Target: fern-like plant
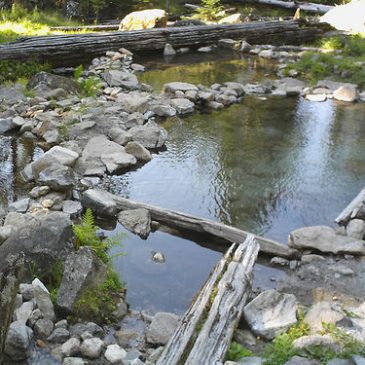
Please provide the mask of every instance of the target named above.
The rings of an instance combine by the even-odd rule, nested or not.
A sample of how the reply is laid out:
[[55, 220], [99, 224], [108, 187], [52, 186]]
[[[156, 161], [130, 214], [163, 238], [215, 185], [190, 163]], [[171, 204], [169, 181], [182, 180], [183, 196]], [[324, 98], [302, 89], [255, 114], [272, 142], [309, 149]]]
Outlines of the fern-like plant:
[[81, 95], [87, 97], [96, 97], [101, 88], [101, 82], [99, 78], [97, 77], [90, 77], [84, 78], [82, 77], [83, 73], [84, 70], [82, 65], [81, 65], [76, 68], [74, 73], [74, 77], [76, 81], [79, 85], [81, 90]]
[[121, 235], [117, 237], [112, 238], [108, 238], [103, 240], [96, 234], [99, 228], [95, 223], [94, 215], [91, 209], [89, 207], [86, 211], [80, 224], [73, 224], [73, 231], [75, 235], [75, 248], [78, 249], [82, 246], [87, 246], [92, 247], [95, 251], [97, 255], [104, 263], [108, 263], [112, 257], [109, 254], [109, 250], [113, 247], [117, 245], [121, 245]]

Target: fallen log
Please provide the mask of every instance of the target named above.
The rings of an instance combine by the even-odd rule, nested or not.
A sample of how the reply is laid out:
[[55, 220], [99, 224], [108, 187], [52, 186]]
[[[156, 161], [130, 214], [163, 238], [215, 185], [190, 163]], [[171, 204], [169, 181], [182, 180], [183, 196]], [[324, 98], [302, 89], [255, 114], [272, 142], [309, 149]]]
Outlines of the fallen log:
[[[162, 208], [134, 201], [103, 191], [101, 193], [107, 200], [114, 201], [118, 211], [144, 208], [150, 212], [152, 220], [156, 221], [163, 225], [182, 231], [193, 232], [203, 234], [209, 238], [220, 239], [225, 242], [231, 243], [244, 241], [250, 233], [221, 223], [172, 210]], [[287, 258], [295, 256], [297, 252], [285, 245], [263, 237], [254, 236], [260, 245], [260, 251], [271, 256], [278, 256]], [[96, 214], [103, 214], [103, 211], [98, 211], [98, 207], [94, 203], [93, 196], [98, 195], [100, 191], [92, 189], [86, 191], [83, 195], [82, 203], [85, 208], [92, 208]]]
[[345, 225], [351, 219], [356, 218], [356, 217], [360, 210], [364, 207], [365, 199], [365, 188], [360, 191], [360, 192], [348, 205], [339, 215], [335, 220], [336, 223], [340, 225]]
[[101, 32], [99, 31], [117, 31], [119, 28], [119, 24], [100, 24], [98, 25], [75, 26], [60, 26], [50, 27], [50, 30], [53, 31], [72, 32], [79, 31]]
[[269, 21], [267, 22], [256, 22], [228, 25], [214, 25], [164, 28], [121, 32], [72, 34], [22, 38], [15, 42], [0, 45], [0, 60], [11, 60], [22, 61], [33, 59], [49, 62], [56, 66], [76, 65], [82, 62], [104, 54], [109, 50], [117, 50], [122, 47], [135, 51], [150, 51], [164, 49], [166, 42], [175, 47], [197, 47], [203, 45], [216, 43], [220, 39], [224, 38], [239, 39], [244, 39], [253, 44], [269, 43], [274, 44], [298, 44], [312, 40], [320, 34], [321, 30], [315, 26], [305, 26], [296, 21]]
[[[200, 6], [188, 3], [185, 3], [184, 6], [186, 8], [193, 11], [197, 11], [198, 10], [203, 8]], [[229, 8], [225, 8], [224, 11], [224, 12], [228, 13], [232, 13], [237, 11], [237, 8], [233, 7]]]
[[273, 6], [296, 10], [298, 8], [304, 11], [313, 13], [324, 14], [328, 11], [334, 8], [334, 6], [329, 5], [325, 5], [314, 3], [298, 2], [294, 1], [272, 0], [252, 0], [260, 4]]
[[217, 264], [203, 288], [182, 319], [181, 323], [166, 346], [156, 365], [180, 365], [215, 364], [223, 362], [226, 353], [249, 295], [252, 281], [252, 271], [258, 254], [259, 246], [253, 235], [249, 235], [243, 244], [233, 244], [222, 259]]

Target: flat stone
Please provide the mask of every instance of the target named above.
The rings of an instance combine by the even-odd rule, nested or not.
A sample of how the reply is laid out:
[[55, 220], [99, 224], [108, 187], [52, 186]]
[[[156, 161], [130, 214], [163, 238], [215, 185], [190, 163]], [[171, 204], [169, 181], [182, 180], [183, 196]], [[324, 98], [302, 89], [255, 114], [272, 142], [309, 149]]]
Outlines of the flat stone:
[[149, 94], [137, 92], [132, 92], [128, 93], [119, 93], [117, 97], [117, 102], [120, 104], [124, 111], [128, 113], [132, 113], [137, 112], [144, 113], [147, 111], [147, 107], [150, 99], [151, 98]]
[[132, 73], [119, 70], [108, 70], [104, 73], [103, 77], [104, 79], [110, 87], [121, 87], [125, 88], [129, 90], [134, 90], [138, 89], [139, 85], [137, 77], [133, 74]]
[[327, 95], [325, 94], [308, 94], [304, 97], [308, 100], [314, 102], [323, 102], [327, 100]]
[[107, 171], [111, 174], [119, 172], [125, 169], [135, 165], [137, 161], [135, 157], [132, 155], [125, 152], [116, 153], [106, 154], [101, 156], [101, 160], [105, 165], [107, 169]]
[[13, 316], [15, 321], [19, 321], [24, 323], [25, 324], [26, 324], [34, 308], [34, 305], [32, 301], [28, 301], [30, 302], [24, 302], [20, 307], [16, 309]]
[[83, 195], [82, 200], [82, 204], [84, 208], [91, 208], [95, 214], [106, 216], [115, 216], [118, 210], [117, 205], [114, 199], [113, 195], [105, 191], [96, 189], [88, 189]]
[[290, 233], [289, 238], [289, 246], [299, 249], [314, 249], [326, 253], [341, 254], [343, 253], [357, 255], [365, 255], [365, 250], [364, 241], [355, 239], [351, 237], [337, 235], [334, 229], [326, 226], [315, 226], [311, 227], [306, 227], [298, 229]]
[[158, 126], [141, 126], [135, 127], [130, 129], [129, 131], [132, 135], [135, 142], [137, 142], [146, 148], [151, 149], [157, 149], [162, 147], [165, 143], [168, 137], [167, 131], [163, 128]]
[[62, 211], [67, 214], [69, 214], [71, 219], [78, 217], [82, 212], [82, 206], [80, 202], [78, 201], [69, 200], [65, 200], [62, 204]]
[[141, 209], [128, 210], [122, 211], [118, 214], [118, 221], [126, 228], [133, 233], [138, 234], [141, 238], [145, 239], [148, 237], [151, 230], [151, 217], [149, 211], [146, 209], [141, 208]]
[[181, 82], [171, 82], [166, 84], [165, 84], [163, 88], [163, 92], [169, 94], [174, 94], [178, 91], [182, 91], [184, 92], [190, 90], [194, 90], [198, 91], [198, 90], [197, 86], [194, 85], [189, 83]]
[[123, 146], [125, 145], [132, 140], [132, 135], [128, 132], [123, 130], [123, 129], [114, 127], [116, 128], [112, 128], [109, 132], [108, 135], [111, 139], [111, 140], [120, 145]]
[[240, 42], [232, 39], [219, 39], [218, 42], [218, 46], [222, 48], [234, 50], [239, 50], [240, 48]]
[[41, 159], [49, 159], [62, 165], [72, 167], [76, 161], [79, 157], [78, 153], [69, 149], [59, 146], [54, 146], [41, 157]]
[[291, 294], [284, 294], [274, 290], [268, 290], [261, 293], [244, 308], [244, 314], [245, 318], [253, 332], [258, 335], [268, 339], [272, 339], [284, 332], [297, 322], [296, 314], [297, 306], [297, 302], [295, 296]]
[[174, 98], [176, 99], [171, 99], [171, 106], [175, 109], [178, 114], [186, 114], [194, 112], [195, 104], [188, 99], [186, 98]]
[[154, 316], [152, 321], [147, 331], [147, 339], [148, 343], [155, 345], [165, 345], [169, 340], [173, 334], [175, 330], [178, 325], [179, 317], [174, 314], [170, 313], [163, 312], [159, 312]]
[[154, 105], [150, 105], [149, 108], [155, 115], [162, 117], [171, 117], [176, 115], [176, 109], [171, 106], [167, 104], [152, 104]]
[[8, 211], [10, 212], [14, 212], [25, 213], [28, 209], [30, 201], [30, 199], [29, 198], [26, 198], [19, 200], [10, 204], [8, 207]]
[[294, 357], [284, 364], [285, 365], [317, 365], [318, 363], [318, 361], [312, 359], [308, 359], [304, 357], [296, 356], [294, 356]]
[[56, 328], [52, 333], [47, 339], [48, 342], [57, 343], [63, 343], [67, 341], [70, 337], [70, 333], [67, 329], [63, 328]]

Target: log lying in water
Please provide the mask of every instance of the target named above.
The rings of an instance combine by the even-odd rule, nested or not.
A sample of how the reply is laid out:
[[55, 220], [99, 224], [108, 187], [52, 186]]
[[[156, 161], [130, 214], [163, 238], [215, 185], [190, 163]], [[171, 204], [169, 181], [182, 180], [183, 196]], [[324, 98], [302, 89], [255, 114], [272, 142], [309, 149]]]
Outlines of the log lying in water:
[[192, 47], [215, 43], [221, 38], [244, 39], [253, 44], [298, 44], [312, 40], [321, 33], [320, 29], [314, 26], [305, 26], [296, 21], [271, 21], [267, 22], [254, 22], [231, 25], [218, 25], [165, 28], [120, 32], [77, 34], [34, 37], [22, 38], [15, 42], [0, 45], [0, 60], [12, 60], [21, 61], [36, 58], [40, 60], [49, 62], [56, 66], [64, 66], [73, 65], [103, 54], [109, 50], [116, 50], [122, 47], [135, 51], [150, 51], [163, 49], [166, 43], [170, 43], [175, 47]]
[[252, 272], [258, 254], [259, 246], [253, 235], [249, 235], [243, 244], [233, 244], [222, 259], [217, 264], [203, 288], [182, 319], [180, 324], [158, 360], [157, 365], [179, 365], [216, 364], [223, 361], [235, 329], [240, 319], [251, 288]]
[[252, 0], [257, 3], [261, 4], [295, 10], [299, 8], [300, 9], [304, 11], [314, 13], [323, 14], [330, 10], [334, 8], [334, 6], [318, 4], [316, 3], [311, 3], [291, 1], [275, 0]]
[[359, 212], [362, 207], [364, 206], [365, 200], [365, 188], [360, 191], [360, 192], [349, 204], [339, 215], [335, 220], [336, 223], [342, 225], [346, 224], [349, 220], [355, 218]]
[[[126, 199], [103, 191], [102, 194], [109, 200], [113, 200], [119, 210], [127, 210], [143, 208], [150, 212], [152, 220], [156, 221], [166, 226], [185, 232], [202, 234], [213, 239], [219, 239], [225, 242], [233, 243], [238, 242], [243, 242], [250, 233], [221, 223], [172, 210], [162, 208]], [[254, 236], [260, 245], [260, 251], [271, 256], [278, 256], [287, 258], [295, 256], [297, 252], [287, 246], [272, 240], [258, 236]], [[93, 198], [88, 198], [98, 194], [98, 190], [90, 189], [84, 193], [82, 203], [85, 208], [89, 207], [94, 209], [97, 215], [99, 213], [93, 203]]]

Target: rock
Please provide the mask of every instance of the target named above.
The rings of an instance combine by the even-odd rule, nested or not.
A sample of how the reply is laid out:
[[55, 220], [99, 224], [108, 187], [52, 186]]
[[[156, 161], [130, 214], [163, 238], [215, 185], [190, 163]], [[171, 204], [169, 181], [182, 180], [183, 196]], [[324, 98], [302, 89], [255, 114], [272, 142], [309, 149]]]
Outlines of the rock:
[[235, 341], [245, 347], [251, 348], [252, 347], [256, 346], [257, 340], [256, 342], [256, 337], [248, 330], [236, 329], [234, 333], [234, 341]]
[[315, 102], [323, 102], [327, 100], [327, 95], [325, 94], [307, 94], [305, 97], [307, 100]]
[[38, 307], [42, 313], [44, 318], [48, 319], [52, 320], [51, 321], [55, 319], [55, 315], [54, 308], [49, 292], [42, 282], [38, 279], [37, 278], [32, 281], [32, 283], [34, 294], [34, 299]]
[[28, 325], [33, 328], [38, 320], [43, 318], [43, 314], [38, 308], [34, 310], [33, 311], [30, 316], [28, 321]]
[[117, 344], [113, 344], [108, 346], [104, 354], [105, 358], [111, 363], [116, 363], [125, 358], [127, 354], [127, 352]]
[[0, 227], [0, 245], [4, 242], [11, 236], [13, 229], [11, 226], [3, 226], [5, 227]]
[[151, 217], [149, 211], [146, 209], [140, 208], [142, 209], [137, 209], [122, 211], [118, 214], [118, 221], [126, 228], [133, 233], [138, 234], [141, 238], [145, 239], [148, 237], [151, 230]]
[[[263, 359], [259, 357], [253, 356], [251, 357], [244, 357], [238, 360], [237, 364], [240, 365], [263, 365]], [[226, 361], [225, 365], [228, 363]]]
[[34, 330], [36, 337], [40, 339], [45, 339], [49, 337], [52, 333], [54, 328], [54, 324], [53, 323], [50, 319], [45, 318], [41, 318], [43, 319], [40, 319], [35, 323]]
[[343, 85], [334, 91], [333, 94], [334, 99], [341, 101], [350, 102], [355, 102], [358, 98], [358, 92], [357, 87], [356, 87], [352, 85]]
[[253, 332], [258, 335], [268, 339], [272, 339], [284, 332], [297, 322], [296, 316], [297, 304], [295, 296], [291, 294], [284, 294], [274, 290], [268, 290], [261, 293], [244, 308], [244, 315]]
[[283, 266], [288, 266], [289, 262], [287, 259], [279, 257], [274, 257], [270, 260], [270, 264], [274, 265]]
[[318, 363], [317, 361], [312, 359], [308, 359], [304, 357], [296, 356], [294, 356], [294, 357], [284, 364], [285, 365], [317, 365]]
[[354, 365], [365, 365], [365, 358], [361, 356], [357, 355], [353, 355], [352, 358], [353, 363], [354, 361]]
[[164, 49], [163, 54], [165, 57], [169, 57], [177, 55], [176, 54], [176, 52], [172, 45], [168, 43], [166, 43]]
[[106, 154], [101, 156], [101, 160], [105, 165], [107, 169], [107, 171], [111, 174], [119, 172], [122, 170], [132, 166], [136, 164], [137, 162], [136, 158], [132, 155], [124, 152], [122, 153], [118, 153]]
[[125, 145], [132, 140], [132, 136], [129, 132], [125, 131], [120, 128], [113, 128], [109, 131], [108, 135], [112, 141], [119, 144], [119, 145], [123, 146]]
[[94, 250], [87, 246], [83, 246], [76, 252], [69, 255], [66, 260], [65, 267], [61, 284], [59, 290], [57, 303], [58, 307], [66, 312], [72, 312], [73, 306], [87, 288], [94, 288], [101, 284], [107, 278], [107, 267], [96, 254]]
[[240, 42], [232, 39], [219, 39], [218, 44], [219, 47], [227, 49], [235, 50], [239, 50], [240, 48]]
[[137, 142], [132, 141], [134, 142], [128, 142], [126, 146], [125, 147], [125, 151], [130, 154], [134, 156], [137, 160], [147, 162], [151, 160], [152, 158], [151, 153], [143, 146]]
[[73, 219], [81, 215], [82, 211], [82, 206], [80, 202], [71, 200], [64, 200], [62, 204], [62, 211], [70, 216], [71, 219]]
[[94, 336], [101, 336], [105, 335], [103, 330], [100, 326], [93, 322], [89, 322], [85, 323], [80, 323], [73, 325], [70, 329], [72, 336], [76, 337], [76, 336], [84, 338], [85, 333], [89, 334], [88, 338], [92, 338]]
[[353, 237], [353, 238], [362, 240], [364, 236], [365, 232], [365, 223], [363, 220], [359, 219], [353, 219], [351, 220], [350, 220], [346, 228], [346, 232], [348, 236]]
[[27, 86], [30, 89], [35, 89], [42, 92], [48, 91], [61, 88], [61, 89], [65, 90], [69, 93], [80, 93], [80, 86], [73, 79], [44, 72], [40, 72], [31, 78]]
[[25, 284], [23, 283], [19, 285], [19, 292], [22, 296], [24, 301], [28, 301], [32, 300], [34, 296], [34, 292], [32, 284]]
[[218, 21], [218, 24], [238, 24], [242, 23], [243, 19], [242, 18], [242, 14], [240, 13], [234, 13], [236, 14], [232, 14], [223, 18]]
[[308, 324], [310, 329], [310, 333], [313, 334], [319, 332], [323, 330], [322, 324], [325, 323], [335, 324], [344, 318], [344, 315], [340, 311], [336, 309], [334, 305], [328, 302], [319, 302], [314, 304], [307, 313], [303, 321]]
[[330, 349], [336, 353], [340, 351], [340, 347], [335, 340], [332, 339], [330, 335], [312, 335], [308, 336], [304, 336], [297, 339], [293, 342], [293, 347], [296, 349], [305, 350], [305, 349], [319, 346]]
[[204, 46], [206, 47], [201, 47], [197, 49], [198, 52], [205, 53], [209, 53], [213, 51], [213, 48], [210, 46]]
[[52, 189], [58, 191], [64, 191], [69, 189], [73, 187], [76, 183], [75, 177], [73, 172], [71, 168], [69, 167], [54, 163], [40, 172], [39, 177], [36, 179], [39, 184], [43, 184], [48, 186]]
[[125, 317], [128, 312], [128, 308], [127, 304], [123, 301], [121, 301], [121, 302], [117, 304], [117, 309], [113, 312], [113, 316], [117, 319], [119, 320]]
[[19, 200], [10, 204], [8, 207], [8, 211], [10, 212], [14, 212], [25, 213], [28, 209], [30, 201], [30, 199], [29, 198], [26, 198]]
[[108, 70], [104, 73], [103, 77], [104, 79], [110, 87], [120, 87], [125, 88], [129, 90], [134, 90], [138, 89], [139, 85], [139, 83], [137, 77], [133, 74], [129, 72], [118, 70]]
[[103, 341], [98, 338], [95, 337], [84, 340], [80, 348], [80, 351], [83, 356], [92, 359], [94, 359], [99, 358], [103, 349], [104, 345]]
[[55, 328], [62, 328], [67, 329], [68, 327], [68, 323], [66, 319], [62, 320], [61, 320], [55, 323]]
[[266, 49], [268, 50], [263, 50], [259, 52], [258, 56], [262, 58], [269, 59], [271, 59], [275, 57], [274, 52], [272, 49]]
[[162, 147], [165, 143], [168, 137], [166, 130], [164, 128], [157, 126], [141, 126], [139, 127], [135, 127], [129, 130], [133, 137], [134, 141], [139, 143], [146, 148], [151, 149], [157, 149]]
[[19, 83], [16, 84], [12, 86], [0, 86], [0, 100], [5, 104], [11, 105], [16, 104], [26, 99], [25, 94], [25, 90], [24, 86]]
[[353, 365], [353, 362], [351, 360], [345, 359], [334, 359], [330, 360], [327, 364], [328, 365]]
[[36, 186], [28, 194], [31, 198], [36, 199], [42, 196], [47, 195], [50, 191], [50, 187], [48, 186]]
[[317, 82], [316, 89], [320, 89], [325, 90], [325, 89], [329, 90], [328, 93], [332, 93], [336, 91], [338, 89], [343, 86], [349, 86], [354, 88], [358, 88], [356, 84], [340, 82], [330, 80], [324, 79], [326, 80], [320, 80]]
[[17, 124], [13, 122], [13, 119], [11, 118], [0, 118], [0, 134], [3, 134], [10, 131], [15, 129], [18, 128]]
[[176, 111], [179, 114], [186, 114], [194, 112], [195, 104], [186, 98], [175, 98], [170, 101], [172, 106]]
[[63, 343], [67, 341], [70, 337], [70, 333], [67, 329], [63, 328], [56, 328], [52, 333], [47, 339], [48, 342], [55, 343]]
[[61, 346], [61, 354], [66, 357], [74, 356], [80, 352], [80, 340], [77, 338], [73, 337], [69, 339]]
[[166, 11], [159, 9], [151, 9], [147, 10], [133, 12], [124, 17], [120, 23], [119, 30], [133, 30], [148, 29], [158, 27], [162, 27], [160, 28], [166, 27], [167, 23], [167, 19], [168, 19]]
[[243, 53], [249, 52], [251, 50], [251, 46], [248, 42], [243, 40], [241, 43], [240, 51]]
[[308, 264], [317, 261], [325, 261], [326, 259], [322, 256], [314, 254], [306, 254], [308, 255], [303, 255], [300, 262]]
[[160, 252], [154, 252], [152, 256], [152, 260], [155, 262], [162, 263], [166, 262], [166, 259], [164, 255]]
[[177, 91], [181, 91], [185, 92], [191, 90], [199, 91], [198, 90], [198, 88], [194, 85], [189, 83], [181, 82], [172, 82], [164, 85], [163, 89], [163, 93], [174, 96]]
[[66, 148], [59, 146], [54, 146], [41, 157], [38, 161], [41, 160], [49, 160], [53, 162], [56, 162], [62, 165], [72, 167], [75, 163], [78, 158], [79, 158], [79, 154], [78, 153]]
[[150, 99], [151, 98], [149, 94], [137, 92], [132, 92], [128, 93], [119, 93], [117, 98], [117, 102], [120, 104], [124, 111], [128, 113], [135, 113], [133, 112], [145, 113], [147, 110], [148, 103]]
[[342, 253], [358, 255], [364, 255], [365, 253], [364, 241], [354, 239], [354, 238], [344, 236], [336, 235], [334, 229], [326, 226], [314, 226], [312, 227], [306, 227], [298, 229], [290, 233], [289, 238], [289, 246], [299, 249], [314, 249], [322, 252], [338, 254]]
[[22, 360], [27, 358], [30, 352], [30, 347], [33, 336], [33, 333], [31, 329], [24, 324], [26, 323], [19, 321], [15, 321], [10, 324], [5, 344], [5, 348], [4, 353], [10, 357], [13, 361], [17, 361]]
[[15, 321], [19, 321], [24, 323], [25, 324], [26, 324], [33, 310], [34, 306], [33, 302], [31, 301], [27, 302], [24, 302], [20, 307], [16, 309], [13, 316]]
[[149, 109], [156, 115], [162, 117], [171, 117], [176, 115], [176, 109], [171, 106], [167, 104], [152, 104], [154, 105], [150, 105]]
[[82, 204], [84, 208], [91, 208], [94, 213], [98, 215], [105, 216], [115, 216], [117, 212], [117, 206], [115, 201], [113, 195], [105, 191], [101, 190], [93, 189], [88, 189], [83, 195], [82, 200]]
[[79, 357], [65, 357], [63, 361], [63, 365], [87, 365], [87, 362], [83, 359]]
[[170, 313], [163, 312], [159, 312], [154, 316], [152, 321], [147, 331], [147, 340], [149, 344], [156, 345], [165, 345], [169, 340], [173, 334], [178, 325], [179, 317], [174, 314]]

